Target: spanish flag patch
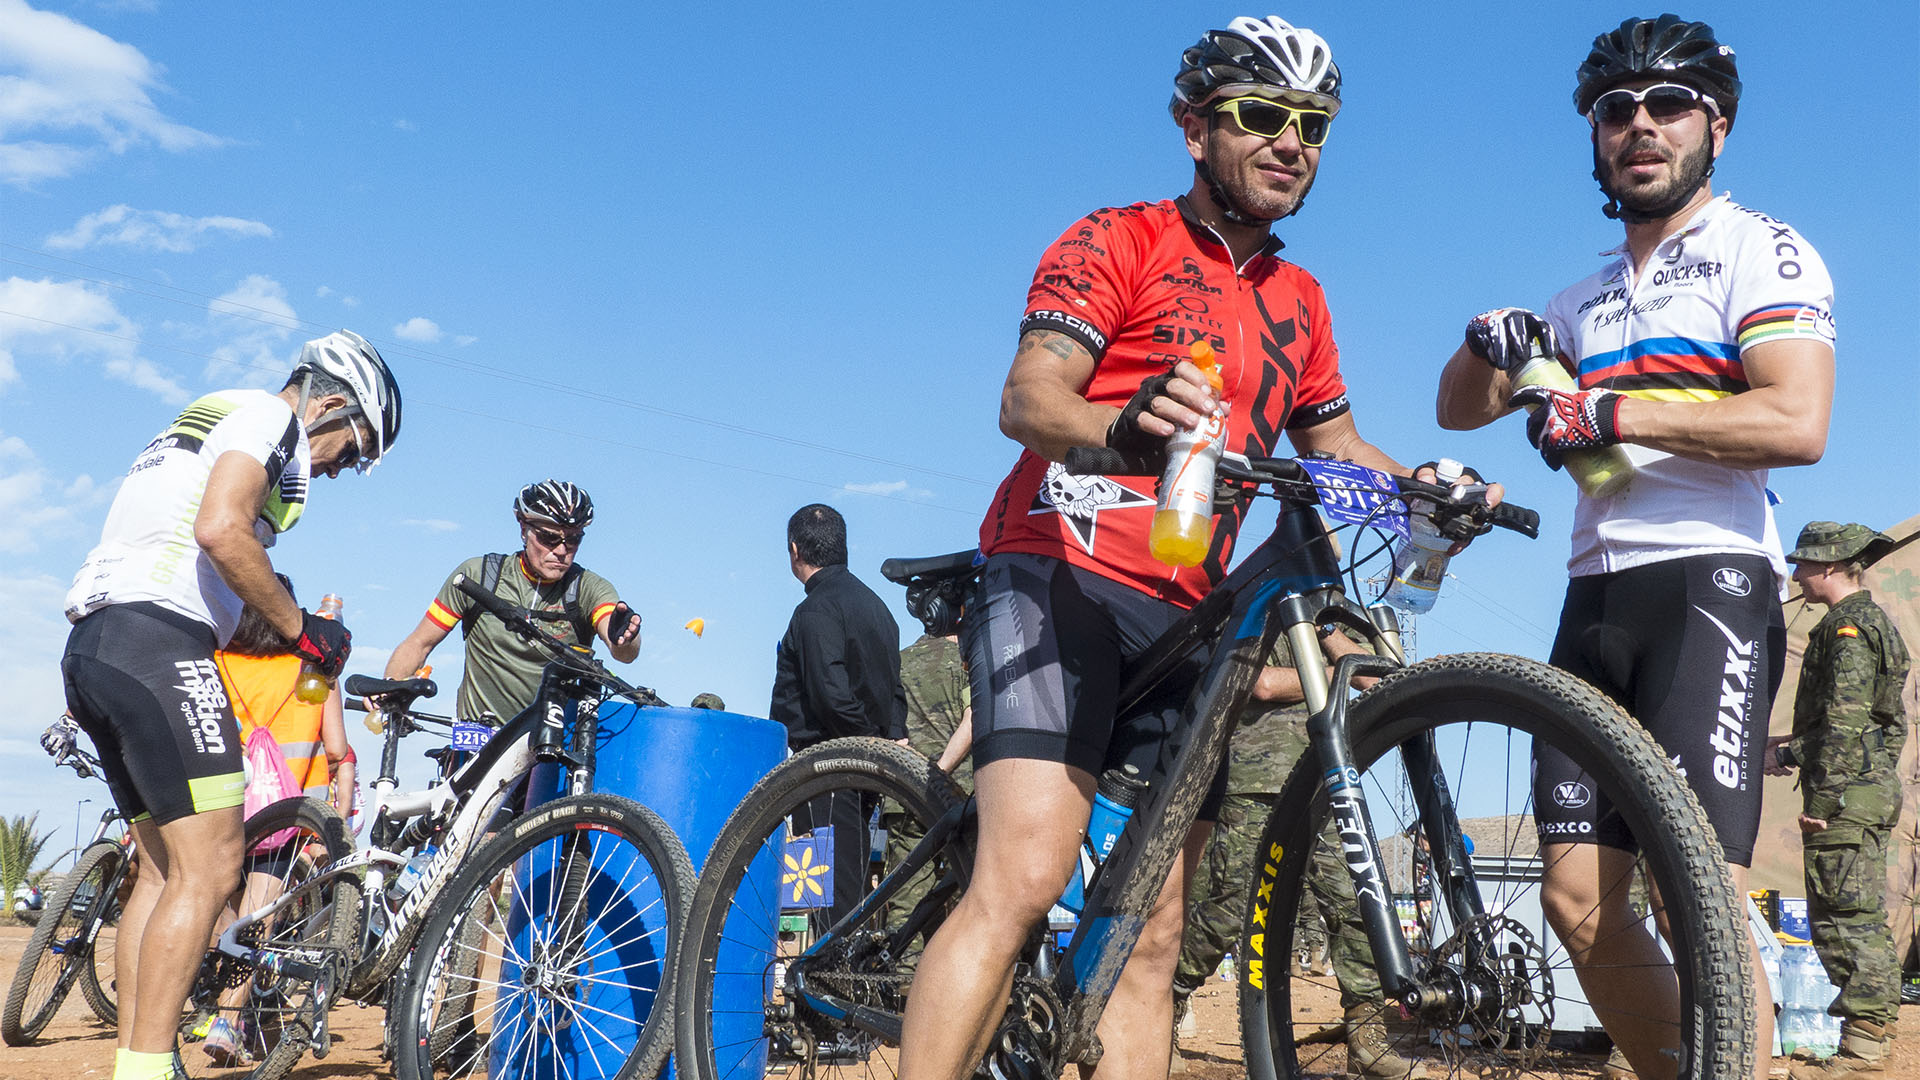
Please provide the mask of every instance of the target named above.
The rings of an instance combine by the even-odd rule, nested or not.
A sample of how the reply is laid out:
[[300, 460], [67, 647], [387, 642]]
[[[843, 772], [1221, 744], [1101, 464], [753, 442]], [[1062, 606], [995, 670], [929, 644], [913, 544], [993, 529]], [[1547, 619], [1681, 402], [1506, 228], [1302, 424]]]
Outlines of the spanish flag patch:
[[1836, 635], [1858, 638], [1859, 632], [1856, 627], [1849, 625], [1843, 625], [1836, 630]]

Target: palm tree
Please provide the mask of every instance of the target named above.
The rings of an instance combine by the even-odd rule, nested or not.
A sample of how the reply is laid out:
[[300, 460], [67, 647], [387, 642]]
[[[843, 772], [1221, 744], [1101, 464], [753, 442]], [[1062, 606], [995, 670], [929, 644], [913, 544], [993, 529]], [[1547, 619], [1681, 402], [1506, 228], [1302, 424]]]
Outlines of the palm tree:
[[32, 877], [34, 865], [39, 859], [43, 849], [53, 836], [52, 830], [41, 832], [37, 830], [37, 812], [30, 815], [18, 815], [0, 820], [0, 895], [10, 912], [15, 888]]

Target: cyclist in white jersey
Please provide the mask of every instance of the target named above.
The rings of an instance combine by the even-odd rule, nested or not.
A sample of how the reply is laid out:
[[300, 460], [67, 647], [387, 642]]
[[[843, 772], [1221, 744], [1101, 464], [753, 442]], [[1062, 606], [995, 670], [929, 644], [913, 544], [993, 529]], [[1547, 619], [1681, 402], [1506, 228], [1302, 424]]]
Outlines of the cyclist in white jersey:
[[140, 870], [119, 924], [116, 981], [122, 989], [114, 1080], [157, 1080], [182, 1075], [175, 1050], [175, 1028], [217, 915], [239, 882], [242, 854], [242, 761], [237, 726], [212, 654], [233, 635], [243, 605], [251, 605], [308, 660], [330, 677], [340, 672], [351, 646], [345, 627], [303, 611], [274, 576], [266, 549], [302, 516], [310, 477], [371, 468], [398, 436], [401, 406], [397, 386], [376, 350], [357, 334], [341, 331], [308, 343], [281, 391], [239, 390], [211, 393], [191, 403], [137, 458], [110, 507], [102, 538], [75, 577], [65, 609], [73, 626], [61, 664], [69, 709], [96, 744], [108, 785], [136, 833]]
[[[1786, 571], [1766, 491], [1768, 469], [1814, 463], [1824, 452], [1834, 379], [1832, 284], [1818, 253], [1790, 226], [1713, 193], [1709, 180], [1735, 118], [1741, 87], [1733, 55], [1706, 24], [1665, 16], [1628, 21], [1596, 39], [1579, 75], [1574, 104], [1590, 123], [1596, 177], [1627, 234], [1602, 269], [1551, 299], [1543, 318], [1516, 308], [1476, 316], [1441, 376], [1437, 413], [1444, 428], [1479, 428], [1521, 405], [1537, 406], [1527, 425], [1529, 438], [1555, 469], [1567, 451], [1621, 444], [1639, 469], [1625, 491], [1607, 498], [1579, 497], [1568, 588], [1551, 660], [1607, 691], [1650, 730], [1684, 772], [1715, 826], [1741, 896], [1758, 829], [1765, 724], [1784, 658], [1778, 599]], [[1549, 919], [1571, 953], [1585, 991], [1625, 1058], [1612, 1061], [1609, 1074], [1674, 1075], [1674, 982], [1647, 976], [1666, 965], [1658, 946], [1628, 906], [1635, 843], [1572, 764], [1545, 751], [1536, 753], [1535, 808], [1546, 872], [1542, 895]], [[1509, 375], [1536, 342], [1546, 344], [1576, 376], [1574, 392], [1529, 387], [1514, 394]], [[1764, 976], [1757, 977], [1758, 1045], [1770, 1045], [1772, 1010]]]

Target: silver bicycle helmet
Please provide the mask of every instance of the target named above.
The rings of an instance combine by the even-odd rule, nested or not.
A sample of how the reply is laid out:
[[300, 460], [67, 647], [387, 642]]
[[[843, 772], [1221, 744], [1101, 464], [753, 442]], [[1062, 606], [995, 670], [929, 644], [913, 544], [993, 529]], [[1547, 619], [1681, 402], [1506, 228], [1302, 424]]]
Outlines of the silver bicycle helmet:
[[593, 501], [582, 488], [570, 482], [549, 479], [528, 485], [521, 490], [514, 503], [515, 514], [525, 519], [548, 522], [565, 527], [583, 529], [592, 522], [594, 516]]
[[[292, 373], [293, 378], [314, 371], [330, 376], [346, 384], [355, 403], [324, 414], [307, 427], [310, 432], [342, 417], [359, 416], [365, 420], [375, 443], [366, 449], [356, 469], [363, 474], [380, 461], [396, 439], [400, 429], [402, 406], [398, 384], [377, 350], [359, 334], [344, 329], [306, 343]], [[303, 378], [298, 409], [303, 414], [310, 391], [310, 380]]]
[[1303, 99], [1336, 115], [1340, 107], [1341, 76], [1328, 43], [1312, 30], [1294, 27], [1276, 15], [1261, 19], [1245, 16], [1233, 19], [1226, 28], [1209, 31], [1194, 45], [1183, 52], [1169, 111], [1178, 122], [1188, 109], [1201, 107], [1216, 98], [1249, 91]]

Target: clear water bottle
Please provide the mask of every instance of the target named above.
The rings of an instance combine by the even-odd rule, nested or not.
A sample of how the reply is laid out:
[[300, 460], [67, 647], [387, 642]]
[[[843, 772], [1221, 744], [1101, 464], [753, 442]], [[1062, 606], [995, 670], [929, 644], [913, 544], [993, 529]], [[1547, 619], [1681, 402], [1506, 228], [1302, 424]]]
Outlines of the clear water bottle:
[[[1383, 601], [1401, 610], [1416, 614], [1425, 613], [1433, 607], [1445, 574], [1453, 541], [1441, 535], [1435, 525], [1417, 513], [1409, 513], [1409, 536], [1397, 546], [1394, 553], [1392, 579], [1382, 597]], [[1464, 465], [1451, 459], [1442, 459], [1435, 464], [1436, 483], [1452, 489], [1465, 474]], [[1432, 506], [1423, 500], [1409, 499], [1413, 511]]]
[[391, 888], [391, 893], [397, 898], [409, 893], [421, 882], [428, 866], [438, 851], [437, 845], [428, 844], [420, 849], [409, 861], [395, 880]]

